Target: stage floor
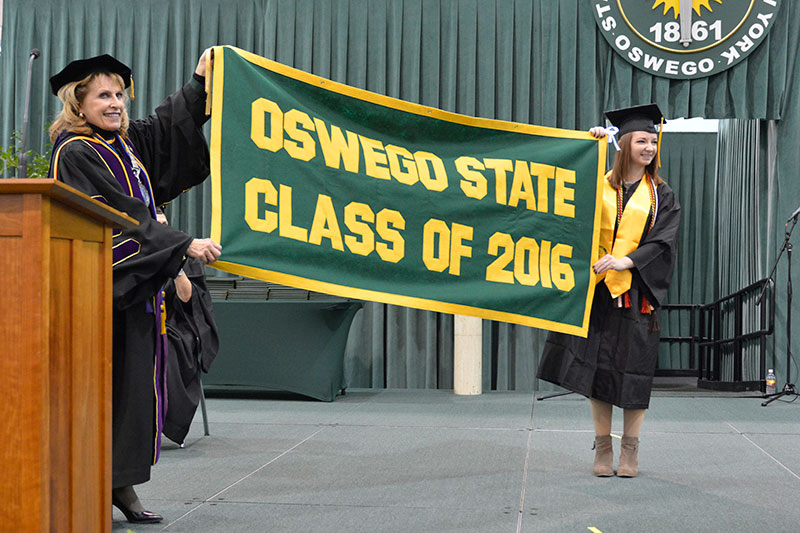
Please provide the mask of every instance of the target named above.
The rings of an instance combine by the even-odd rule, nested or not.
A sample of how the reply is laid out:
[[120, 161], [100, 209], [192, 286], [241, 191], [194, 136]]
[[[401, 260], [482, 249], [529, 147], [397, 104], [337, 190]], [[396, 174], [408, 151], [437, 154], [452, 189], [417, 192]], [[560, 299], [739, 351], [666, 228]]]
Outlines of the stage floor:
[[[671, 395], [668, 389], [654, 393], [641, 436], [639, 478], [593, 478], [593, 433], [587, 400], [575, 394], [539, 401], [533, 393], [493, 392], [469, 398], [438, 390], [350, 390], [331, 404], [282, 396], [272, 399], [208, 399], [211, 436], [204, 436], [199, 409], [184, 449], [166, 441], [150, 482], [137, 489], [146, 507], [165, 516], [163, 524], [148, 526], [129, 525], [115, 508], [113, 516], [114, 530], [197, 532], [542, 532], [759, 531], [784, 532], [800, 530], [800, 403], [775, 402], [766, 408], [752, 397]], [[614, 434], [621, 435], [621, 411], [615, 413]], [[620, 440], [614, 439], [616, 455]]]

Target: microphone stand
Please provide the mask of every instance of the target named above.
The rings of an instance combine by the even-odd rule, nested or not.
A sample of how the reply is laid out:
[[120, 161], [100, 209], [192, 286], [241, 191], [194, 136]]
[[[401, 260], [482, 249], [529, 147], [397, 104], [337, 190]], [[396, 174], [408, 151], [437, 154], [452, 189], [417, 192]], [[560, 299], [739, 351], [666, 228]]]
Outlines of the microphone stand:
[[25, 101], [23, 127], [20, 152], [18, 163], [18, 170], [17, 177], [22, 179], [27, 178], [27, 158], [26, 147], [28, 130], [29, 118], [30, 97], [32, 76], [32, 68], [33, 62], [40, 54], [39, 49], [33, 49], [29, 55], [29, 60], [27, 72], [26, 92]]
[[[786, 333], [787, 341], [786, 370], [787, 376], [786, 383], [782, 391], [772, 394], [763, 396], [768, 400], [762, 402], [761, 406], [766, 406], [776, 400], [785, 396], [800, 396], [797, 392], [790, 378], [792, 357], [791, 352], [791, 330], [792, 296], [791, 259], [792, 249], [792, 245], [790, 241], [791, 234], [798, 221], [798, 215], [800, 215], [800, 208], [797, 209], [787, 221], [785, 226], [786, 230], [784, 243], [776, 260], [769, 278], [774, 274], [784, 249], [787, 253], [787, 318]], [[760, 303], [766, 284], [757, 302]], [[789, 225], [791, 221], [791, 228]]]

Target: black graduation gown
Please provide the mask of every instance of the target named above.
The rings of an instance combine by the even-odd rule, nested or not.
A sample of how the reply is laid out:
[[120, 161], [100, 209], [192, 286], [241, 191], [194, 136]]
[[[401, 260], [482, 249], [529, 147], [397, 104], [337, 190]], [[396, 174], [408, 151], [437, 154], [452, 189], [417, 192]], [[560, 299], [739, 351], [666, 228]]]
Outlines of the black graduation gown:
[[[537, 377], [577, 393], [624, 408], [648, 409], [657, 358], [660, 333], [658, 326], [658, 309], [663, 301], [671, 281], [675, 260], [680, 206], [668, 184], [664, 183], [657, 187], [659, 202], [655, 225], [642, 239], [638, 248], [628, 255], [634, 264], [630, 293], [630, 308], [617, 307], [604, 282], [600, 281], [596, 287], [591, 311], [587, 338], [552, 332], [548, 335], [538, 369]], [[652, 314], [641, 314], [642, 296], [656, 309]], [[633, 187], [625, 194], [624, 205], [633, 193]]]
[[178, 297], [173, 280], [169, 280], [164, 290], [167, 314], [167, 330], [169, 349], [167, 379], [168, 405], [163, 432], [168, 438], [180, 444], [184, 442], [199, 402], [201, 394], [201, 372], [207, 373], [218, 351], [219, 342], [211, 297], [206, 287], [204, 266], [198, 261], [189, 257], [184, 265], [183, 269], [192, 285], [192, 294], [189, 302], [182, 302]]
[[[155, 318], [155, 296], [167, 280], [178, 273], [193, 237], [155, 221], [153, 212], [141, 199], [132, 197], [89, 144], [78, 140], [65, 144], [74, 134], [59, 136], [53, 148], [49, 177], [57, 179], [131, 216], [139, 222], [138, 227], [114, 232], [114, 247], [122, 247], [131, 242], [137, 242], [138, 252], [115, 262], [113, 269], [113, 335], [112, 484], [114, 488], [146, 482], [150, 477], [150, 467], [158, 458], [159, 413], [163, 406], [158, 405], [154, 382], [156, 345], [162, 339]], [[155, 205], [170, 201], [183, 191], [203, 181], [209, 175], [209, 152], [202, 130], [205, 120], [205, 94], [199, 80], [194, 79], [170, 96], [147, 118], [130, 122], [128, 136], [149, 176]], [[118, 145], [115, 150], [123, 152]]]

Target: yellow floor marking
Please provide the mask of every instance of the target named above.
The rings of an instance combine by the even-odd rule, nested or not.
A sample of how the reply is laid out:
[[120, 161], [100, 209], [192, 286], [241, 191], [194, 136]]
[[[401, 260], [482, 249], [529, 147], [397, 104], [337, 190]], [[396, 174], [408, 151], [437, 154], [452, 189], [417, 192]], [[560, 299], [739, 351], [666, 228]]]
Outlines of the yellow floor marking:
[[602, 531], [594, 527], [589, 526], [591, 527], [586, 528], [593, 533], [602, 533]]

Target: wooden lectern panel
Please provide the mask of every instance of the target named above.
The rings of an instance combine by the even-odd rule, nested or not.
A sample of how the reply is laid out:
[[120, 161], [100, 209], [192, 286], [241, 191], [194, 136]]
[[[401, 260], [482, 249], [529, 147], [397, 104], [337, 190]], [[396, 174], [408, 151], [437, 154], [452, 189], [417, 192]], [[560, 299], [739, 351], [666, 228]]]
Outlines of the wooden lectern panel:
[[109, 531], [111, 522], [111, 349], [112, 277], [111, 264], [112, 224], [129, 225], [134, 222], [111, 209], [104, 219], [106, 208], [74, 190], [49, 180], [0, 180], [0, 279], [4, 280], [0, 308], [0, 336], [6, 349], [0, 358], [0, 468], [0, 531]]
[[[38, 384], [48, 376], [47, 351], [43, 349], [45, 331], [40, 326], [44, 312], [37, 303], [42, 293], [42, 249], [29, 235], [41, 230], [33, 213], [26, 213], [23, 195], [1, 197], [3, 210], [0, 241], [3, 257], [0, 263], [0, 279], [4, 280], [3, 302], [0, 306], [0, 338], [4, 339], [6, 350], [0, 362], [4, 379], [0, 380], [0, 395], [5, 405], [0, 421], [0, 435], [3, 440], [1, 461], [4, 473], [0, 488], [0, 500], [6, 508], [3, 518], [3, 527], [17, 527], [21, 530], [37, 530], [50, 517], [38, 495], [49, 493], [49, 483], [45, 486], [42, 474], [48, 470], [42, 452], [42, 446], [49, 446], [49, 432], [47, 426], [49, 412], [44, 389]], [[4, 522], [17, 516], [17, 524]], [[28, 239], [22, 229], [27, 225], [29, 230]]]
[[[65, 333], [49, 339], [51, 352], [59, 355], [50, 359], [50, 436], [58, 435], [67, 437], [63, 445], [51, 446], [51, 500], [53, 509], [67, 505], [71, 498], [84, 502], [86, 512], [71, 516], [51, 516], [51, 524], [63, 526], [68, 519], [72, 522], [72, 531], [94, 531], [103, 524], [97, 519], [110, 511], [110, 501], [107, 495], [96, 496], [99, 487], [107, 486], [103, 464], [110, 461], [110, 433], [106, 435], [106, 421], [111, 415], [111, 366], [105, 354], [110, 352], [110, 338], [98, 318], [111, 313], [105, 310], [101, 292], [86, 291], [86, 287], [104, 282], [106, 261], [103, 243], [64, 238], [52, 238], [50, 242], [51, 285], [50, 294], [50, 331]], [[68, 485], [56, 480], [71, 480]]]

